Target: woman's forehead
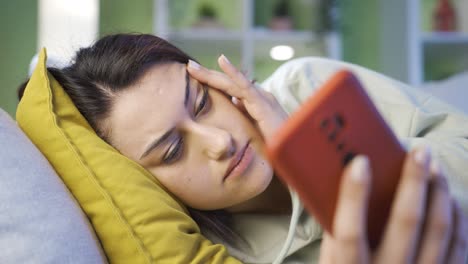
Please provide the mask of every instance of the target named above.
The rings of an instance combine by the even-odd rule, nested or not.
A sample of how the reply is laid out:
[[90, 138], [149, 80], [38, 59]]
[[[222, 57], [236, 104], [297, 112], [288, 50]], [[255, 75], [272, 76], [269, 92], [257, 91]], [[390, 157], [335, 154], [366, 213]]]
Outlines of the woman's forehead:
[[166, 110], [166, 105], [177, 107], [173, 103], [180, 101], [183, 103], [185, 98], [186, 78], [186, 69], [185, 65], [177, 63], [173, 63], [171, 64], [159, 65], [152, 68], [136, 83], [122, 92], [118, 97], [115, 107], [118, 108], [120, 104], [124, 110], [138, 109], [143, 108], [147, 110], [156, 111]]
[[119, 141], [118, 145], [124, 144], [137, 143], [137, 145], [145, 144], [148, 136], [159, 136], [159, 133], [163, 133], [168, 129], [172, 128], [177, 121], [185, 113], [186, 75], [186, 65], [178, 63], [159, 65], [150, 69], [141, 80], [118, 95], [111, 111], [110, 121], [111, 131], [111, 137], [115, 140]]
[[185, 64], [177, 63], [167, 63], [165, 64], [156, 65], [152, 67], [144, 74], [140, 80], [135, 83], [135, 87], [131, 87], [125, 91], [131, 92], [137, 85], [141, 88], [134, 92], [146, 92], [151, 94], [154, 93], [176, 92], [185, 87], [185, 79], [187, 71]]

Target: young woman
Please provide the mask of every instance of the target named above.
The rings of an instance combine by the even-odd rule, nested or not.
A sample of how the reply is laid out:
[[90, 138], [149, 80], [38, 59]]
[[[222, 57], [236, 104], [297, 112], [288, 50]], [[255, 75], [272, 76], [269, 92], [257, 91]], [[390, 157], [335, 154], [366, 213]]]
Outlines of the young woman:
[[366, 239], [366, 205], [371, 177], [369, 160], [363, 156], [356, 157], [344, 172], [334, 225], [334, 236], [322, 235], [319, 226], [301, 208], [297, 196], [279, 181], [262, 150], [265, 143], [271, 140], [275, 131], [288, 116], [273, 95], [257, 87], [232, 65], [225, 56], [219, 57], [218, 62], [224, 73], [206, 69], [171, 44], [155, 36], [119, 34], [104, 37], [90, 47], [79, 50], [72, 64], [62, 69], [48, 69], [61, 84], [84, 116], [99, 135], [123, 154], [145, 167], [171, 192], [187, 205], [206, 236], [214, 242], [225, 244], [232, 255], [246, 262], [263, 263], [290, 261], [309, 263], [319, 260], [324, 263], [381, 263], [391, 259], [393, 263], [408, 262], [428, 263], [463, 262], [466, 252], [465, 220], [459, 208], [451, 198], [442, 170], [431, 157], [430, 151], [423, 147], [410, 151], [402, 171], [401, 180], [384, 237], [376, 251], [370, 251]]

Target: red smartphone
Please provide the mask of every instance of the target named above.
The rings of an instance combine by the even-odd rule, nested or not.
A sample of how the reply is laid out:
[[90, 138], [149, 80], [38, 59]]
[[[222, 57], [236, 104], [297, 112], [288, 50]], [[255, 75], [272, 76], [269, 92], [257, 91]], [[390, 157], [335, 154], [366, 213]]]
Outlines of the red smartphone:
[[372, 172], [371, 189], [368, 211], [367, 230], [369, 244], [373, 249], [378, 245], [391, 209], [392, 200], [398, 184], [401, 171], [406, 152], [400, 144], [398, 140], [379, 113], [356, 77], [350, 71], [344, 70], [337, 73], [329, 80], [294, 113], [290, 117], [279, 130], [274, 138], [267, 146], [267, 154], [278, 176], [297, 192], [307, 211], [313, 215], [326, 231], [333, 235], [332, 229], [335, 209], [338, 196], [341, 177], [344, 168], [356, 155], [361, 154], [368, 156]]

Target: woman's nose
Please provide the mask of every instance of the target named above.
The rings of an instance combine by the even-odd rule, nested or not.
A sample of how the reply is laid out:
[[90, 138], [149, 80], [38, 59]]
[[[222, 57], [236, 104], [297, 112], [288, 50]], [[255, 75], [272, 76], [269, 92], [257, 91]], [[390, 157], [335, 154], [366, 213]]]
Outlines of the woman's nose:
[[231, 135], [228, 131], [212, 126], [196, 124], [195, 131], [201, 141], [203, 148], [204, 153], [211, 158], [216, 160], [225, 158], [230, 157], [235, 153], [235, 145]]

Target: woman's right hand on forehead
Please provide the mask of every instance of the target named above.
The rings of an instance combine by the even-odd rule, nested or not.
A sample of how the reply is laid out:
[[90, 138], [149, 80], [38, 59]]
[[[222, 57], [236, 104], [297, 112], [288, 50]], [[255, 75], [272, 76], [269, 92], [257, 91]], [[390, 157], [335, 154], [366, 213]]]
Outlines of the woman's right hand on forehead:
[[274, 96], [270, 93], [261, 89], [256, 88], [254, 83], [248, 79], [245, 75], [232, 65], [223, 54], [218, 59], [218, 64], [224, 73], [204, 68], [193, 61], [189, 61], [187, 69], [191, 76], [200, 82], [204, 83], [213, 88], [220, 90], [233, 97], [233, 103], [237, 105], [240, 109], [248, 114], [256, 123], [265, 140], [269, 141], [275, 132], [287, 118], [287, 114], [282, 108]]

